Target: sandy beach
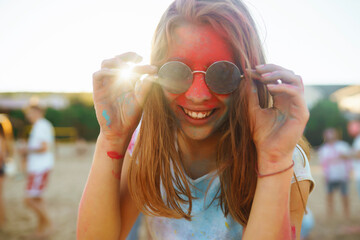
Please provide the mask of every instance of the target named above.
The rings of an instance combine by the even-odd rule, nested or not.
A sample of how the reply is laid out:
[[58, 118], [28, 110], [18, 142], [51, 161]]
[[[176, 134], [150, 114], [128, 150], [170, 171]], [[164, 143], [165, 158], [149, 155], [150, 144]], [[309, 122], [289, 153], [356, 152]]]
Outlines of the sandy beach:
[[[87, 143], [84, 149], [86, 151], [80, 155], [75, 144], [62, 144], [57, 146], [57, 151], [56, 164], [51, 176], [47, 191], [44, 195], [47, 202], [47, 207], [54, 224], [54, 230], [52, 235], [47, 239], [56, 240], [67, 240], [76, 239], [76, 229], [77, 209], [91, 164], [94, 147], [94, 143]], [[351, 240], [360, 239], [360, 199], [355, 187], [355, 183], [352, 181], [350, 187], [350, 194], [351, 216], [350, 220], [345, 220], [342, 214], [341, 201], [339, 193], [335, 198], [336, 208], [334, 217], [330, 219], [326, 216], [325, 193], [325, 189], [321, 169], [317, 161], [316, 156], [311, 160], [312, 172], [313, 176], [316, 182], [316, 186], [309, 198], [308, 205], [314, 214], [315, 220], [315, 226], [311, 234], [311, 239], [332, 240]], [[4, 198], [7, 218], [7, 222], [4, 227], [0, 230], [0, 240], [22, 240], [24, 235], [29, 234], [35, 229], [36, 223], [35, 215], [24, 206], [23, 202], [25, 185], [26, 181], [18, 175], [6, 177], [4, 189]], [[18, 161], [17, 155], [15, 160]]]

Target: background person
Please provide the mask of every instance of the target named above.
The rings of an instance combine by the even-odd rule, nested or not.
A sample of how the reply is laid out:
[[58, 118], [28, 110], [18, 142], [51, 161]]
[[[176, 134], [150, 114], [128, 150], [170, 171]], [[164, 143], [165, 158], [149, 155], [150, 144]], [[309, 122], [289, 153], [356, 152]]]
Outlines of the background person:
[[351, 148], [349, 144], [344, 141], [340, 140], [337, 130], [334, 128], [326, 128], [323, 133], [324, 143], [318, 150], [318, 156], [324, 172], [327, 190], [327, 211], [330, 218], [333, 214], [334, 208], [333, 198], [334, 200], [334, 194], [333, 194], [335, 190], [340, 190], [342, 197], [343, 210], [345, 218], [349, 218], [350, 215], [349, 198], [348, 194], [349, 190], [349, 186], [350, 174], [352, 166], [351, 159]]
[[5, 114], [0, 114], [0, 229], [4, 226], [6, 219], [5, 209], [4, 202], [4, 186], [5, 176], [9, 169], [6, 169], [6, 164], [8, 164], [13, 160], [12, 158], [14, 153], [13, 148], [13, 131], [11, 122]]
[[0, 122], [0, 229], [2, 228], [5, 222], [5, 212], [3, 194], [3, 189], [5, 177], [5, 162], [8, 155], [9, 154], [7, 146], [6, 141], [4, 130], [2, 125]]
[[360, 198], [360, 121], [357, 121], [353, 123], [357, 125], [356, 130], [357, 128], [357, 131], [355, 135], [354, 133], [355, 137], [352, 145], [353, 151], [353, 168], [355, 183], [356, 181], [357, 191]]
[[54, 130], [52, 124], [44, 118], [44, 110], [37, 105], [30, 105], [25, 111], [26, 117], [32, 125], [27, 147], [20, 149], [21, 154], [26, 157], [27, 163], [26, 170], [27, 168], [27, 181], [25, 203], [29, 208], [35, 212], [38, 220], [38, 225], [33, 237], [43, 237], [50, 234], [52, 227], [51, 221], [47, 213], [45, 201], [43, 197], [43, 193], [48, 183], [49, 176], [54, 164]]

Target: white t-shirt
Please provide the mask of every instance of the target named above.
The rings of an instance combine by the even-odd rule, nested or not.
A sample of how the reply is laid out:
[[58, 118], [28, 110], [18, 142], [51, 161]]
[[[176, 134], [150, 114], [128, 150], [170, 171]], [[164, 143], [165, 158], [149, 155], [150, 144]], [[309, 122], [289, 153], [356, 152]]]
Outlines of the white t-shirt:
[[46, 119], [43, 118], [36, 121], [31, 130], [28, 145], [28, 149], [36, 149], [40, 148], [43, 142], [46, 142], [47, 146], [47, 151], [42, 153], [31, 153], [28, 155], [27, 166], [27, 171], [30, 173], [38, 173], [52, 169], [54, 164], [54, 155], [53, 151], [54, 147], [54, 130], [52, 124]]
[[[355, 179], [360, 181], [360, 158], [355, 158], [353, 161], [353, 167], [354, 175]], [[360, 151], [360, 135], [358, 135], [355, 139], [352, 146], [355, 153]]]
[[[238, 240], [242, 238], [243, 227], [229, 215], [225, 217], [219, 205], [219, 199], [214, 199], [220, 187], [220, 180], [215, 171], [214, 171], [194, 180], [187, 176], [187, 180], [191, 183], [190, 187], [192, 196], [196, 197], [192, 202], [192, 220], [168, 218], [167, 217], [145, 216], [146, 221], [151, 239], [164, 240], [172, 239], [173, 240], [192, 239], [196, 240], [221, 239], [236, 239]], [[310, 192], [314, 187], [314, 180], [311, 174], [309, 163], [306, 155], [298, 145], [294, 151], [293, 155], [294, 165], [294, 172], [298, 181], [310, 180], [311, 184]], [[133, 136], [129, 149], [129, 153], [132, 154], [133, 146], [135, 142], [138, 131], [136, 131]], [[186, 213], [189, 205], [179, 203]], [[292, 183], [296, 182], [293, 176]], [[165, 195], [163, 189], [161, 194]]]
[[350, 166], [352, 165], [350, 160], [341, 158], [340, 155], [351, 155], [351, 148], [349, 144], [343, 141], [338, 141], [333, 143], [326, 143], [320, 147], [319, 151], [318, 151], [320, 163], [322, 164], [324, 171], [326, 179], [331, 182], [336, 181], [348, 181], [350, 172], [352, 167]]

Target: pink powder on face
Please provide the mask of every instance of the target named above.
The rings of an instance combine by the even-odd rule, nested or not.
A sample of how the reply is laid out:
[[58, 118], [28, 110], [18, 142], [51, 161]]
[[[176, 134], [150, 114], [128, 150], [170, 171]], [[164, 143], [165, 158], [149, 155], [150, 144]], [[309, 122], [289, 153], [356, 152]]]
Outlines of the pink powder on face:
[[[211, 91], [206, 84], [204, 73], [193, 73], [192, 84], [183, 94], [174, 94], [169, 92], [164, 89], [165, 96], [173, 113], [185, 135], [191, 139], [201, 140], [210, 137], [223, 123], [228, 115], [231, 96], [230, 94], [217, 94]], [[226, 61], [235, 62], [231, 46], [222, 32], [220, 33], [209, 25], [205, 24], [200, 25], [187, 23], [178, 27], [174, 31], [173, 40], [169, 47], [168, 61], [180, 61], [184, 63], [193, 71], [205, 71], [213, 63], [219, 61]], [[210, 113], [209, 117], [197, 119], [188, 114], [188, 112]]]
[[[169, 49], [170, 51], [169, 55], [171, 59], [176, 59], [183, 62], [189, 66], [192, 71], [205, 71], [212, 63], [223, 60], [235, 62], [232, 50], [228, 42], [223, 39], [221, 35], [217, 32], [209, 25], [187, 25], [187, 26], [177, 28], [175, 32], [177, 41], [175, 41], [174, 46]], [[205, 80], [205, 75], [202, 73], [194, 73], [193, 83], [187, 91], [179, 96], [179, 94], [174, 94], [173, 97], [177, 97], [177, 103], [180, 105], [187, 105], [189, 101], [201, 102], [202, 105], [207, 108], [215, 108], [223, 98], [229, 97], [230, 94], [226, 94], [222, 95], [211, 92], [207, 86]], [[221, 99], [218, 98], [219, 95]]]

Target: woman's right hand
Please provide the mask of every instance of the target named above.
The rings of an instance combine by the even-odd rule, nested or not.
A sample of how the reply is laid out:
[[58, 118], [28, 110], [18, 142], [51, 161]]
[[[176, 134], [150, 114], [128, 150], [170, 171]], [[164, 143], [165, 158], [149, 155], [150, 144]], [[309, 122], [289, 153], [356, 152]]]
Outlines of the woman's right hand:
[[[157, 78], [157, 67], [150, 65], [136, 65], [132, 70], [133, 73], [131, 77], [122, 75], [123, 71], [129, 68], [129, 63], [139, 63], [142, 59], [142, 57], [132, 52], [128, 52], [102, 62], [101, 69], [93, 74], [93, 93], [94, 105], [98, 122], [100, 126], [100, 133], [104, 135], [108, 140], [118, 139], [121, 135], [131, 136], [140, 120], [142, 112], [142, 107], [151, 88], [152, 84]], [[149, 74], [144, 79], [140, 80], [140, 77], [145, 74]], [[134, 86], [136, 82], [136, 88]]]

